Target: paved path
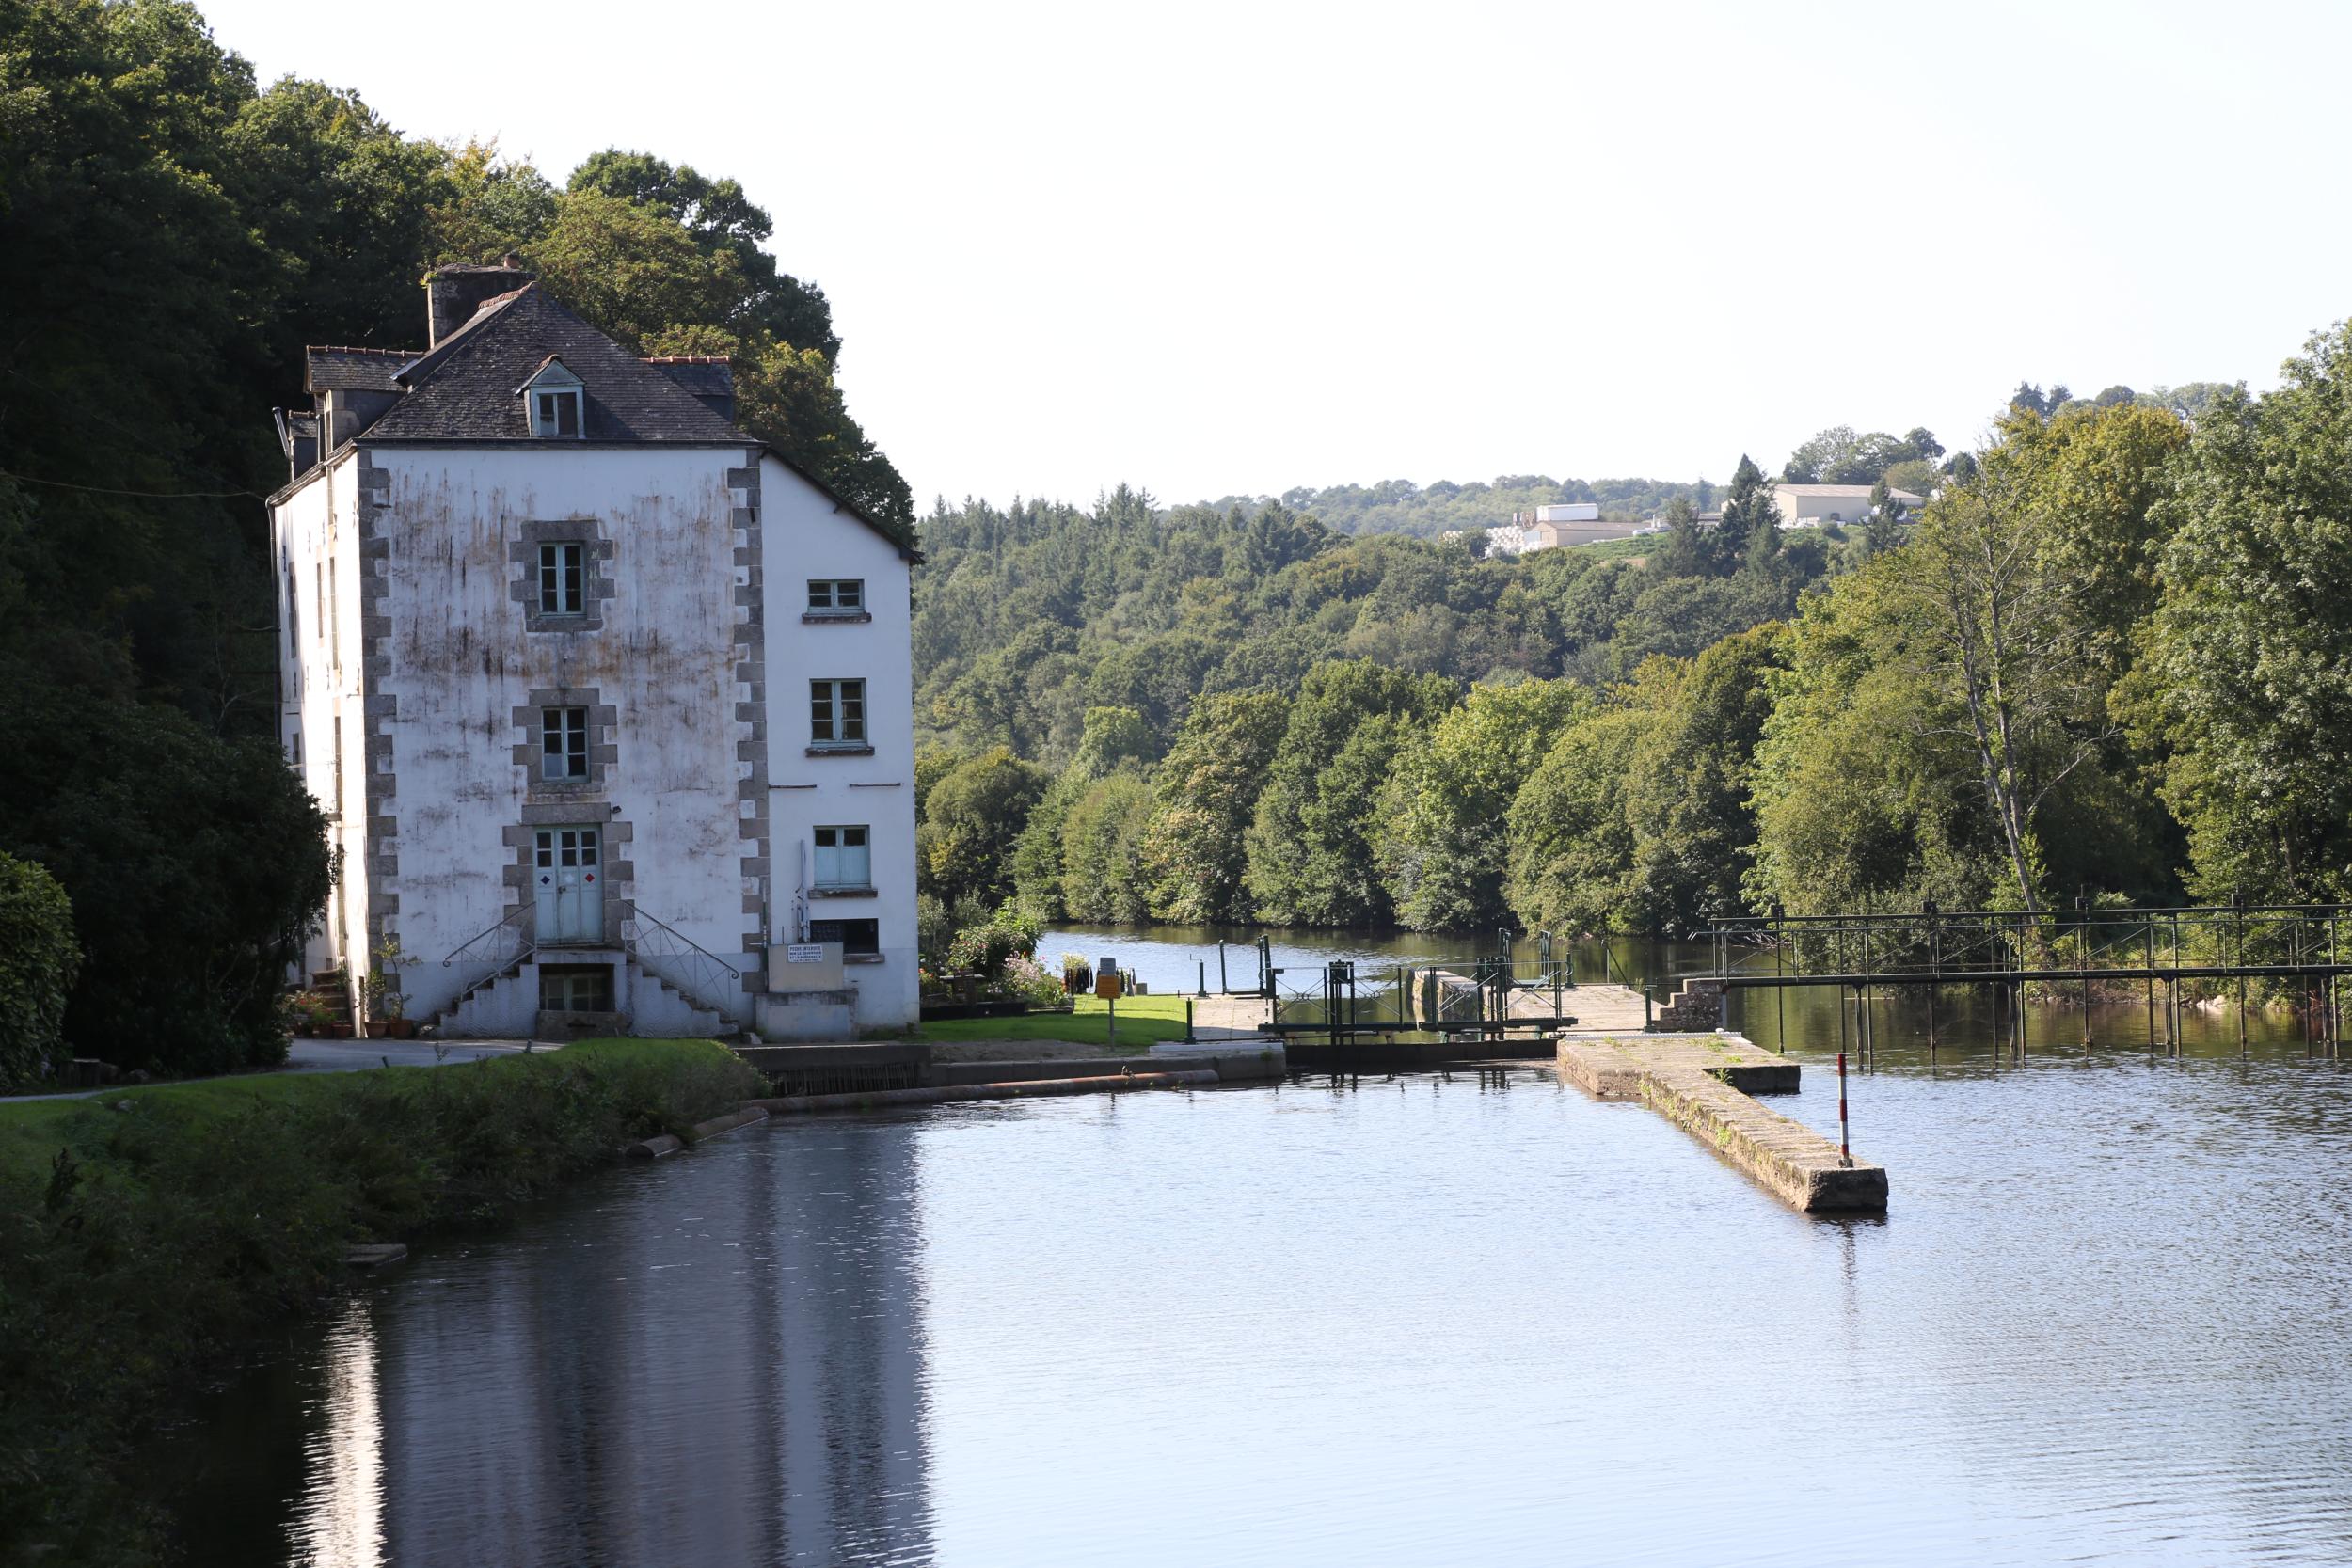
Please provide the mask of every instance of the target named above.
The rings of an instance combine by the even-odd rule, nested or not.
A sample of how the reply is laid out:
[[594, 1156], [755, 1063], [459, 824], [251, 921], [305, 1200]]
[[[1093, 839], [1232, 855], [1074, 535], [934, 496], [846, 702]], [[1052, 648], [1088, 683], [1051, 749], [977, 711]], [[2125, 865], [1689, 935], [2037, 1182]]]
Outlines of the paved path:
[[[363, 1070], [384, 1067], [427, 1067], [463, 1064], [487, 1058], [562, 1049], [561, 1043], [488, 1039], [437, 1042], [422, 1040], [335, 1040], [298, 1038], [292, 1042], [287, 1065], [271, 1072], [331, 1072]], [[0, 1098], [0, 1105], [33, 1101], [84, 1099], [142, 1086], [119, 1083], [102, 1087], [58, 1093]], [[232, 1076], [263, 1076], [271, 1074], [241, 1074]]]
[[[1559, 992], [1559, 1008], [1578, 1021], [1566, 1031], [1570, 1036], [1640, 1034], [1646, 1015], [1641, 993], [1623, 985], [1587, 983]], [[1257, 1037], [1268, 1024], [1268, 1004], [1263, 997], [1253, 996], [1213, 996], [1197, 1000], [1194, 1006], [1194, 1032], [1197, 1038], [1220, 1040]], [[1514, 1018], [1532, 1019], [1549, 1017], [1553, 1004], [1552, 991], [1515, 991], [1511, 1004]]]

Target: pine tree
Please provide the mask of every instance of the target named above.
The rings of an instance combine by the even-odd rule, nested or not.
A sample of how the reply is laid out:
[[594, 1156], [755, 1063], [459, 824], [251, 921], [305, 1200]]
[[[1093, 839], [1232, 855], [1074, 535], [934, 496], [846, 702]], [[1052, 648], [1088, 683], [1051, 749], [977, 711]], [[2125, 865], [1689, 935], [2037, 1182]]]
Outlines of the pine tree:
[[1772, 492], [1760, 468], [1743, 452], [1731, 482], [1714, 544], [1714, 552], [1725, 576], [1744, 563], [1763, 564], [1778, 551], [1781, 517]]

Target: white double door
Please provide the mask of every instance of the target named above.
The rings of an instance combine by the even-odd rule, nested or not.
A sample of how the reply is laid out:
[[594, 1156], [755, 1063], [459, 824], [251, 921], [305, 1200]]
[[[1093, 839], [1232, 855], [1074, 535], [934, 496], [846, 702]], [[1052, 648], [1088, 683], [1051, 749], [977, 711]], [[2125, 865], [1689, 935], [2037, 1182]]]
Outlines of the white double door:
[[536, 901], [536, 939], [539, 943], [587, 944], [603, 941], [603, 895], [599, 829], [593, 827], [541, 828], [534, 831], [533, 872]]

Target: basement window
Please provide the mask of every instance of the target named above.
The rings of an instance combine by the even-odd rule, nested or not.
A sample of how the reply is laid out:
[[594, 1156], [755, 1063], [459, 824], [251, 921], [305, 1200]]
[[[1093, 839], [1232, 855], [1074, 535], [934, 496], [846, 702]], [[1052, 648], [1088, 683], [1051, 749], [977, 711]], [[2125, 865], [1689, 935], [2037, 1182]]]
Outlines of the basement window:
[[880, 958], [878, 919], [846, 919], [842, 920], [811, 920], [808, 925], [809, 940], [814, 942], [838, 942], [842, 943], [845, 959], [872, 961]]
[[542, 1011], [604, 1013], [613, 1012], [613, 977], [612, 965], [542, 965], [539, 971]]

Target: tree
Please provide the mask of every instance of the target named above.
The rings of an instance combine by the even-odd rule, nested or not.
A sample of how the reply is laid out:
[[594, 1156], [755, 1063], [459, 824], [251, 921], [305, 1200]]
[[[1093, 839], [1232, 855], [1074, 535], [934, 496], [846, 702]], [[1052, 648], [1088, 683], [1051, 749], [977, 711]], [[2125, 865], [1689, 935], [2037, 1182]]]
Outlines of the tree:
[[1756, 831], [1750, 797], [1750, 769], [1771, 706], [1771, 678], [1785, 665], [1786, 628], [1769, 625], [1720, 641], [1685, 666], [1655, 661], [1645, 669], [1631, 702], [1649, 718], [1632, 745], [1626, 791], [1631, 847], [1623, 892], [1623, 921], [1638, 929], [1685, 932], [1698, 927], [1712, 911], [1736, 908]]
[[1048, 782], [1044, 771], [1000, 746], [968, 756], [945, 772], [922, 796], [916, 845], [919, 887], [949, 905], [969, 897], [993, 906], [1011, 892], [1011, 856], [1016, 840]]
[[1572, 935], [1628, 929], [1625, 911], [1634, 843], [1625, 800], [1634, 747], [1653, 717], [1619, 693], [1606, 704], [1596, 705], [1565, 729], [1515, 797], [1506, 820], [1508, 850], [1505, 897], [1523, 927]]
[[2309, 341], [2303, 356], [2287, 361], [2279, 389], [2258, 399], [2227, 390], [2200, 416], [2178, 471], [2178, 492], [2159, 503], [2160, 521], [2173, 530], [2162, 558], [2162, 586], [2136, 707], [2142, 735], [2168, 751], [2163, 795], [2188, 832], [2191, 891], [2208, 900], [2240, 893], [2256, 901], [2334, 901], [2352, 896], [2352, 326], [2340, 325]]
[[1893, 548], [1899, 543], [1903, 510], [1901, 503], [1895, 499], [1887, 481], [1883, 478], [1874, 484], [1869, 499], [1869, 515], [1865, 533], [1866, 554], [1876, 555]]
[[820, 290], [779, 271], [775, 258], [764, 247], [774, 232], [770, 214], [751, 201], [738, 181], [707, 179], [689, 166], [675, 166], [647, 153], [609, 149], [587, 158], [571, 175], [567, 189], [604, 197], [660, 213], [713, 260], [724, 254], [741, 286], [724, 319], [711, 319], [755, 341], [773, 341], [819, 356], [829, 377], [842, 346], [832, 324], [829, 303]]
[[426, 214], [425, 254], [437, 263], [492, 264], [507, 254], [518, 254], [533, 247], [556, 222], [558, 192], [532, 164], [501, 159], [495, 142], [470, 141], [452, 152], [443, 178], [446, 195]]
[[1931, 504], [1910, 547], [1883, 557], [1905, 653], [1917, 678], [1951, 710], [1974, 750], [1986, 806], [1992, 815], [2016, 900], [2027, 911], [2038, 909], [2046, 866], [2037, 818], [2051, 791], [2097, 753], [2107, 735], [2093, 638], [2081, 614], [2079, 584], [2052, 567], [2045, 546], [2053, 531], [2048, 515], [2015, 470], [1989, 468], [1975, 483], [1947, 490]]
[[1069, 809], [1062, 830], [1062, 901], [1072, 918], [1134, 923], [1149, 917], [1149, 882], [1141, 853], [1152, 806], [1150, 787], [1133, 772], [1119, 772], [1090, 784]]
[[1714, 575], [1719, 564], [1715, 541], [1702, 530], [1693, 508], [1687, 499], [1677, 497], [1669, 503], [1663, 519], [1666, 526], [1666, 540], [1651, 559], [1651, 570], [1665, 577], [1690, 577]]
[[62, 888], [40, 864], [0, 853], [0, 1089], [38, 1079], [57, 1054], [68, 1000], [79, 969], [81, 954], [74, 934], [72, 903]]
[[561, 197], [554, 224], [523, 255], [548, 291], [634, 353], [651, 352], [649, 341], [661, 343], [663, 352], [687, 352], [675, 345], [675, 329], [705, 325], [721, 331], [747, 287], [733, 251], [706, 251], [674, 220], [657, 209], [592, 191], [571, 191]]
[[1465, 702], [1439, 719], [1425, 744], [1413, 749], [1384, 788], [1375, 842], [1384, 887], [1401, 923], [1413, 929], [1470, 931], [1496, 926], [1507, 913], [1503, 889], [1509, 860], [1508, 813], [1522, 785], [1583, 701], [1581, 689], [1568, 681], [1475, 686]]
[[270, 743], [219, 740], [169, 708], [89, 704], [74, 692], [36, 689], [9, 704], [10, 765], [0, 772], [0, 851], [41, 863], [72, 899], [75, 935], [87, 961], [69, 1000], [64, 1033], [76, 1051], [122, 1064], [178, 1072], [216, 1072], [282, 1061], [287, 1035], [277, 1006], [288, 966], [298, 958], [331, 887], [332, 874], [321, 810]]
[[1931, 898], [1951, 910], [1984, 907], [1998, 870], [1973, 757], [1930, 694], [1888, 650], [1887, 583], [1882, 567], [1839, 578], [1835, 592], [1811, 597], [1792, 628], [1783, 668], [1767, 677], [1772, 703], [1752, 760], [1749, 796], [1756, 820], [1753, 859], [1741, 881], [1750, 907], [1781, 906], [1797, 914], [1851, 914], [1874, 907], [1918, 908]]
[[1188, 925], [1238, 923], [1250, 917], [1250, 906], [1245, 881], [1248, 861], [1246, 839], [1268, 769], [1287, 726], [1288, 702], [1277, 692], [1205, 695], [1195, 704], [1158, 772], [1157, 811], [1149, 830], [1144, 853], [1153, 878], [1152, 915]]
[[1734, 569], [1743, 563], [1760, 570], [1766, 568], [1780, 550], [1782, 519], [1771, 487], [1757, 465], [1743, 452], [1731, 481], [1717, 531], [1717, 558]]
[[1285, 733], [1272, 759], [1248, 837], [1246, 882], [1263, 918], [1278, 923], [1328, 926], [1371, 925], [1385, 922], [1392, 913], [1370, 843], [1377, 801], [1402, 747], [1452, 704], [1452, 688], [1440, 676], [1412, 676], [1359, 660], [1326, 663], [1310, 672], [1289, 711]]

